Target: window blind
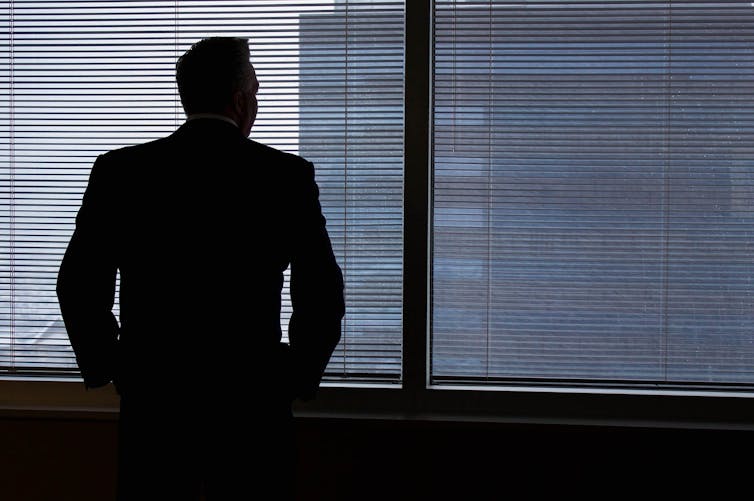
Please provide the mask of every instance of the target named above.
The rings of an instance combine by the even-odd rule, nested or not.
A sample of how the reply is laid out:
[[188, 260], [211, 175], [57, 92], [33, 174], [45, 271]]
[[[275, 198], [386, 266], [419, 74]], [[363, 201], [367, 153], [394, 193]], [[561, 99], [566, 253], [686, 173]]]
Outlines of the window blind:
[[436, 0], [434, 8], [434, 65], [431, 382], [441, 384], [611, 386], [651, 388], [750, 388], [754, 382], [754, 5], [749, 1], [482, 1]]
[[[323, 207], [335, 250], [346, 279], [347, 308], [342, 339], [327, 371], [330, 379], [398, 382], [401, 374], [403, 103], [403, 2], [336, 0], [285, 2], [251, 1], [16, 1], [0, 3], [0, 304], [0, 373], [15, 375], [77, 375], [77, 369], [60, 316], [54, 290], [57, 272], [94, 159], [104, 151], [168, 135], [184, 121], [174, 79], [174, 61], [193, 43], [206, 36], [237, 36], [249, 38], [252, 57], [261, 84], [259, 114], [251, 138], [302, 156], [314, 162]], [[282, 324], [285, 329], [291, 311], [286, 286]]]

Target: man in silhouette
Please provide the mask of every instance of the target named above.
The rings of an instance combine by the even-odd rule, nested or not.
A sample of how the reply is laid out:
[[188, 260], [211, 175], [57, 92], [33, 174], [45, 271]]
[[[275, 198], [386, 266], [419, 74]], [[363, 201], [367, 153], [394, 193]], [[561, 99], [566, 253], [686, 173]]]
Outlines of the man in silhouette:
[[[295, 460], [291, 408], [292, 399], [312, 399], [339, 337], [344, 308], [342, 275], [334, 257], [321, 208], [312, 164], [297, 156], [275, 150], [247, 138], [257, 113], [257, 82], [245, 38], [209, 38], [198, 42], [177, 61], [176, 78], [187, 120], [175, 133], [163, 139], [102, 154], [95, 162], [59, 274], [57, 291], [64, 322], [87, 389], [114, 383], [120, 397], [118, 494], [120, 500], [196, 500], [202, 491], [207, 499], [291, 499]], [[292, 314], [288, 328], [289, 344], [281, 343], [280, 312], [284, 270], [289, 267]], [[120, 275], [120, 323], [113, 314], [117, 271]]]

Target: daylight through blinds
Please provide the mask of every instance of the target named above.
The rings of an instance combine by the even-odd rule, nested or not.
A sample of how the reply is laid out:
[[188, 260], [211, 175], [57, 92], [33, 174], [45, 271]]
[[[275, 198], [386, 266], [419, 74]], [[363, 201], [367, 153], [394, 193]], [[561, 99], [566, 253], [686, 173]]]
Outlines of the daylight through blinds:
[[516, 384], [563, 383], [569, 384], [752, 385], [754, 381], [754, 5], [749, 1], [489, 1], [435, 0], [434, 9], [433, 215], [431, 377], [434, 383]]
[[[266, 144], [303, 156], [314, 163], [323, 207], [336, 253], [346, 278], [347, 307], [342, 340], [327, 371], [331, 379], [399, 381], [401, 376], [403, 109], [403, 1], [333, 0], [285, 2], [251, 1], [31, 1], [0, 2], [0, 372], [7, 374], [76, 374], [75, 362], [61, 321], [54, 289], [57, 272], [94, 159], [104, 151], [168, 135], [184, 121], [174, 81], [174, 62], [192, 43], [209, 35], [249, 37], [252, 57], [261, 84], [259, 117], [250, 137]], [[282, 323], [286, 328], [291, 304], [285, 299]]]

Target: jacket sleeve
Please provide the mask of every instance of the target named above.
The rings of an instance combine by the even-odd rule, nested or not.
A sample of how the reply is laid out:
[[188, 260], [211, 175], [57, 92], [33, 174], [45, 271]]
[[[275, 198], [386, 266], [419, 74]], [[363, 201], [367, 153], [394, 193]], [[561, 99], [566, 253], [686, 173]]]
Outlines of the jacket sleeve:
[[294, 189], [292, 194], [296, 209], [293, 214], [293, 231], [290, 284], [292, 311], [289, 327], [289, 336], [293, 378], [293, 396], [308, 401], [314, 397], [330, 358], [341, 336], [341, 321], [345, 313], [344, 286], [341, 270], [336, 261], [319, 201], [319, 191], [314, 178], [314, 166], [305, 161], [303, 178]]
[[113, 184], [105, 157], [101, 155], [94, 164], [76, 221], [75, 229], [62, 261], [57, 280], [57, 294], [65, 327], [86, 387], [92, 388], [106, 385], [114, 378], [117, 356], [118, 323], [112, 311], [114, 302], [117, 265], [115, 261], [114, 240], [115, 223], [113, 219], [114, 195]]

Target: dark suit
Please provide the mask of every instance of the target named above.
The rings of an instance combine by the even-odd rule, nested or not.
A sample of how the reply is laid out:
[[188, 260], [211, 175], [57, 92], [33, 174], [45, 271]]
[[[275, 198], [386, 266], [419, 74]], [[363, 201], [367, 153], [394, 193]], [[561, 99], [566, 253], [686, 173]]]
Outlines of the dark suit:
[[[153, 495], [160, 499], [183, 488], [183, 479], [214, 478], [227, 489], [262, 487], [261, 481], [284, 482], [278, 471], [290, 468], [290, 403], [295, 398], [311, 399], [340, 335], [340, 323], [344, 312], [342, 275], [334, 257], [319, 202], [311, 163], [247, 139], [231, 124], [215, 119], [190, 120], [167, 138], [106, 153], [95, 162], [58, 279], [58, 295], [63, 317], [86, 387], [98, 387], [113, 381], [121, 396], [121, 454], [120, 483], [123, 498], [150, 499], [144, 485], [163, 481], [165, 492]], [[281, 344], [280, 309], [283, 272], [290, 265], [293, 314], [289, 326], [290, 346]], [[120, 324], [112, 314], [117, 270], [120, 274]], [[235, 452], [243, 454], [239, 461], [224, 457]], [[245, 499], [243, 492], [232, 499]]]

